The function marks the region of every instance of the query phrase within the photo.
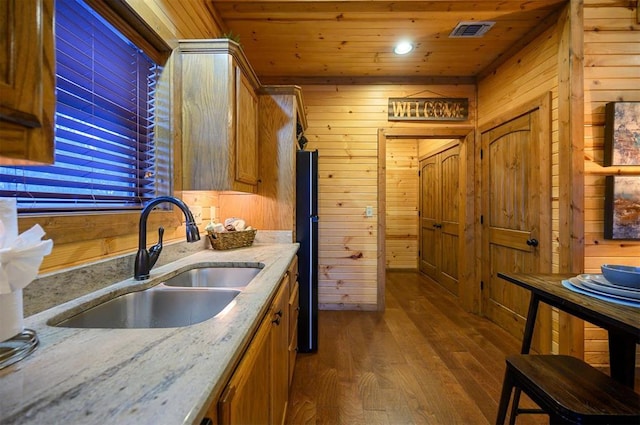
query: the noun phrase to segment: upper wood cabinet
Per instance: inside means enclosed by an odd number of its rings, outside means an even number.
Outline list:
[[[296,153],[297,147],[296,143],[297,123],[300,122],[303,128],[306,128],[306,118],[304,111],[302,92],[299,86],[262,86],[259,93],[259,111],[260,131],[259,135],[260,169],[261,183],[258,190],[262,207],[260,217],[256,217],[255,225],[262,229],[283,230],[295,230]]]
[[[258,180],[258,100],[256,92],[260,85],[258,80],[238,44],[228,39],[208,40],[183,40],[179,42],[182,115],[182,176],[183,190],[226,190],[256,193]]]
[[[0,164],[49,164],[54,162],[55,69],[55,57],[53,37],[53,0],[0,0],[0,52],[0,102]]]

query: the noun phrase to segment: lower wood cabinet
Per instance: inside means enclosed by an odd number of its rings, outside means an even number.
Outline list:
[[[296,345],[294,354],[297,350],[297,324],[291,321],[297,322],[297,258],[295,258],[287,272],[282,278],[276,294],[267,312],[218,400],[211,405],[203,423],[212,424],[269,424],[280,425],[284,423],[286,416],[290,383],[295,362],[295,356],[291,356],[292,343]],[[294,292],[290,289],[292,281],[295,285]]]
[[[298,332],[299,302],[298,264],[297,257],[292,262],[289,271],[289,337],[289,385],[291,385],[298,349]]]
[[[271,378],[270,374],[271,354],[271,317],[269,313],[267,318],[261,324],[250,345],[224,391],[218,403],[218,419],[220,424],[270,424],[270,386]],[[215,418],[215,413],[207,416]]]
[[[289,341],[289,337],[288,333],[289,329],[289,278],[288,273],[283,278],[281,282],[280,288],[273,303],[272,327],[271,338],[272,360],[271,404],[272,418],[271,423],[275,425],[283,424],[284,422],[288,401],[289,379],[289,357],[288,353]]]

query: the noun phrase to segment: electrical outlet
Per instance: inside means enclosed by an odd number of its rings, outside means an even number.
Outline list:
[[[371,206],[366,206],[365,212],[365,216],[368,217],[373,217],[373,207]]]
[[[190,209],[193,215],[196,225],[198,225],[202,224],[202,217],[203,211],[201,206],[191,206]]]

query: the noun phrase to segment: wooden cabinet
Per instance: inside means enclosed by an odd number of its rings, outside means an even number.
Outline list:
[[[256,92],[260,85],[258,79],[237,43],[226,39],[209,40],[184,40],[179,43],[179,53],[182,114],[181,133],[182,179],[183,190],[223,190],[256,193],[259,178],[258,173],[258,100]]]
[[[272,327],[270,313],[266,319],[262,322],[251,343],[220,398],[218,405],[218,418],[220,424],[266,424],[270,423],[271,400],[269,391],[271,378],[270,374],[271,354],[271,335]],[[216,418],[215,412],[210,411],[209,418]]]
[[[272,424],[277,425],[285,423],[284,422],[288,401],[289,377],[289,356],[288,352],[289,342],[289,312],[288,308],[289,294],[289,278],[288,273],[282,279],[280,288],[273,303],[271,342],[272,358],[272,363],[271,400]]]
[[[236,97],[237,101],[236,110],[236,150],[235,157],[236,179],[237,181],[255,186],[258,182],[258,98],[254,89],[249,80],[242,72],[240,67],[236,67]]]
[[[295,257],[289,269],[289,320],[289,344],[288,348],[289,352],[289,376],[288,380],[290,386],[293,376],[298,349],[298,327],[299,305],[299,294],[298,271],[298,259]]]
[[[0,49],[3,53],[0,57],[0,141],[0,164],[26,164],[53,163],[54,159],[55,70],[55,56],[53,38],[53,0],[0,0]]]
[[[296,152],[296,124],[300,121],[302,126],[306,128],[306,122],[301,89],[296,86],[263,86],[260,91],[259,102],[260,131],[259,136],[260,160],[260,171],[261,183],[258,188],[258,192],[261,208],[251,223],[255,223],[254,227],[273,230],[295,230]]]
[[[291,297],[293,293],[290,289],[290,283],[295,279],[297,294],[297,256],[292,262],[287,272],[282,278],[280,284],[268,310],[217,402],[212,403],[206,416],[212,422],[216,419],[218,424],[272,424],[279,425],[284,423],[287,409],[290,379],[293,371],[290,354],[291,341]]]
[[[458,263],[460,224],[460,208],[462,195],[460,181],[460,148],[457,141],[453,146],[447,146],[440,151],[420,161],[420,271],[433,278],[453,293],[458,295]]]

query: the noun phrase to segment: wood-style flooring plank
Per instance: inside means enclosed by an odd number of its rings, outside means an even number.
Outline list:
[[[455,297],[433,281],[417,273],[407,272],[388,272],[385,312],[339,311],[319,311],[319,349],[317,353],[299,354],[290,393],[287,424],[366,424],[370,425],[407,424],[492,424],[495,419],[504,370],[504,356],[520,351],[520,342],[486,319],[466,312],[459,308]],[[545,415],[523,415],[518,417],[518,425],[544,424],[549,422]],[[524,396],[523,403],[529,403]]]

